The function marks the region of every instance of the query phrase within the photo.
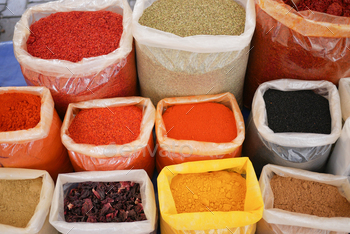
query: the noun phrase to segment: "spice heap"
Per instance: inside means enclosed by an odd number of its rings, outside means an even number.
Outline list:
[[[116,144],[120,145],[132,142],[139,136],[140,132],[142,117],[142,110],[135,106],[121,106],[117,107],[101,108],[83,109],[76,115],[68,129],[68,134],[76,143],[85,144],[101,145]]]
[[[317,182],[309,181],[287,177],[283,177],[276,175],[274,175],[270,182],[274,197],[274,208],[282,209],[288,211],[318,216],[321,217],[350,217],[350,204],[345,197],[340,194],[337,187]]]
[[[168,137],[179,140],[193,140],[197,141],[221,143],[226,142],[230,142],[236,138],[237,132],[235,118],[232,111],[227,107],[222,104],[216,103],[197,103],[191,104],[175,105],[168,108],[163,114],[163,118]]]
[[[264,93],[263,97],[265,102],[267,114],[268,126],[274,133],[285,132],[316,133],[323,134],[331,134],[331,117],[329,107],[329,101],[325,98],[311,90],[289,91],[284,91],[269,89]]]
[[[326,13],[331,15],[340,16],[350,17],[350,1],[348,0],[300,0],[296,6],[298,11],[305,11],[309,10],[314,11]],[[295,6],[292,1],[293,0],[283,0],[285,3],[293,7],[295,7]]]
[[[175,176],[172,180],[170,186],[176,207],[178,213],[204,212],[225,211],[244,211],[244,206],[246,191],[246,180],[239,174],[234,172],[220,171],[215,171],[213,172],[191,174],[180,174]]]
[[[108,54],[117,49],[119,46],[120,39],[123,31],[123,16],[109,11],[73,11],[71,12],[58,12],[41,19],[30,26],[31,33],[27,41],[27,50],[32,56],[44,59],[56,59],[67,60],[73,62],[77,62],[85,58],[94,57]]]
[[[42,187],[42,177],[34,179],[16,180],[0,180],[0,223],[20,228],[25,228],[30,220],[34,214],[36,208],[40,200],[40,196]]]
[[[24,130],[28,129],[33,128],[40,122],[41,98],[38,96],[32,94],[16,93],[5,93],[0,95],[0,132],[11,131]]]
[[[150,7],[146,8],[143,14],[139,20],[139,24],[166,32],[172,33],[182,37],[198,35],[239,35],[244,32],[245,22],[245,9],[235,1],[231,0],[156,0]]]
[[[64,209],[65,221],[70,222],[129,222],[146,220],[146,217],[144,213],[140,191],[140,184],[128,181],[122,182],[80,182],[76,188],[71,189],[64,200]]]

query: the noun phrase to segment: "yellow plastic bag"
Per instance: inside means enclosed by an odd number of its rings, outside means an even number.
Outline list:
[[[215,234],[230,234],[255,233],[256,224],[262,217],[264,206],[259,185],[252,165],[247,157],[242,157],[238,158],[202,161],[196,162],[192,162],[169,166],[164,168],[159,175],[157,180],[158,186],[159,205],[161,217],[160,223],[161,225],[161,233],[172,234],[202,234],[206,233]],[[244,208],[244,211],[218,212],[209,212],[186,213],[178,214],[176,210],[175,204],[170,187],[171,181],[177,174],[196,173],[200,173],[212,171],[220,171],[223,170],[235,172],[245,175],[247,190]]]

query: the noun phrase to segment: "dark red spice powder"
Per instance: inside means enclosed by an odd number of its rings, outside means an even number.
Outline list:
[[[123,31],[123,27],[122,23],[123,19],[122,15],[108,11],[73,11],[71,12],[58,12],[41,19],[30,26],[31,33],[27,41],[27,51],[33,56],[45,59],[56,59],[67,60],[73,62],[77,62],[85,58],[94,57],[108,54],[117,49],[119,46],[120,39]]]
[[[337,16],[341,16],[350,17],[350,1],[348,0],[301,0],[296,4],[298,12],[299,11],[304,11],[309,10],[314,11],[321,12]],[[294,7],[294,5],[291,0],[283,0],[285,3],[293,7]]]
[[[18,93],[5,93],[0,95],[0,131],[11,131],[24,130],[28,129],[33,128],[40,122],[41,98],[38,96],[32,94]]]
[[[135,140],[139,136],[142,118],[142,110],[135,106],[123,106],[119,107],[99,108],[85,109],[80,111],[73,120],[68,129],[69,135],[76,143],[86,144],[101,145],[115,144],[119,145],[129,143]]]

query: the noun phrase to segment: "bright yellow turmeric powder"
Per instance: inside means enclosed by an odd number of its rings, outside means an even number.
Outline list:
[[[246,193],[246,180],[239,174],[234,172],[220,171],[216,171],[214,172],[186,174],[180,174],[175,176],[172,180],[170,186],[176,207],[178,213],[204,212],[223,211],[244,211],[244,204]]]

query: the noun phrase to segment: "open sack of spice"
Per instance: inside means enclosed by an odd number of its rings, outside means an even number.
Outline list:
[[[242,95],[244,79],[249,53],[249,46],[255,27],[255,14],[253,0],[239,0],[235,1],[217,0],[202,1],[198,0],[181,0],[177,1],[157,0],[140,0],[135,3],[133,14],[133,34],[136,44],[137,66],[142,96],[150,97],[155,106],[162,98],[195,95],[215,94],[226,92],[230,92],[234,94],[240,105]]]
[[[0,168],[0,227],[1,233],[12,234],[59,234],[56,230],[49,222],[49,212],[54,189],[54,183],[50,175],[46,171],[40,170],[9,168]]]
[[[49,90],[44,87],[0,87],[0,117],[1,121],[0,126],[0,167],[39,169],[48,171],[55,181],[59,173],[72,172],[73,168],[69,160],[66,148],[63,145],[60,138],[60,132],[62,123],[57,114],[54,108],[54,103]]]
[[[243,117],[235,98],[231,93],[222,93],[224,94],[183,97],[171,98],[166,98],[160,101],[157,106],[156,121],[157,149],[156,164],[158,172],[164,167],[169,165],[192,161],[215,159],[230,158],[241,156],[242,146],[245,136],[245,129]]]
[[[155,119],[155,109],[150,99],[141,97],[127,97],[125,98],[117,98],[94,100],[78,103],[73,103],[69,105],[63,124],[61,131],[62,142],[68,150],[69,155],[75,171],[87,171],[137,169],[145,169],[151,178],[154,171],[155,162],[154,155],[154,144],[152,132]]]
[[[342,118],[344,122],[350,117],[350,78],[343,78],[339,80],[339,84],[338,88],[339,92],[340,100],[342,114]]]
[[[258,182],[252,165],[247,157],[240,157],[240,158],[213,160],[194,162],[190,162],[166,167],[162,170],[157,179],[159,200],[161,233],[172,234],[190,233],[197,234],[202,234],[206,233],[215,234],[242,234],[255,233],[256,227],[256,223],[261,219],[264,205],[262,199]]]
[[[99,233],[122,234],[151,234],[156,233],[156,208],[155,197],[152,183],[144,170],[124,170],[119,171],[81,172],[66,174],[61,174],[58,178],[52,201],[50,215],[50,222],[56,229],[62,233],[79,234],[94,234]]]
[[[350,77],[350,63],[348,62],[350,58],[350,42],[348,39],[350,36],[350,6],[347,0],[343,1],[331,0],[327,1],[319,0],[256,0],[256,29],[251,44],[253,48],[250,52],[245,82],[244,95],[244,105],[250,108],[255,91],[259,85],[267,81],[284,78],[311,80],[327,80],[332,82],[337,85],[340,78],[346,77]]]
[[[137,78],[131,26],[132,11],[126,0],[116,0],[106,1],[100,0],[89,2],[82,0],[61,0],[33,6],[25,11],[15,28],[13,41],[15,55],[21,66],[23,75],[28,85],[44,86],[49,88],[55,101],[55,106],[62,119],[69,103],[101,98],[136,95],[137,85]]]
[[[257,223],[257,234],[292,234],[296,233],[305,234],[347,234],[350,230],[350,184],[347,176],[337,176],[326,174],[311,172],[303,170],[273,165],[266,165],[263,170],[259,181],[263,199],[265,204],[263,218]]]
[[[256,91],[253,101],[251,113],[249,117],[246,135],[246,139],[243,145],[243,155],[248,155],[254,166],[257,175],[260,175],[263,166],[269,163],[279,165],[309,170],[323,172],[332,147],[339,137],[341,132],[341,111],[338,91],[335,85],[327,81],[311,81],[283,79],[262,83]]]

